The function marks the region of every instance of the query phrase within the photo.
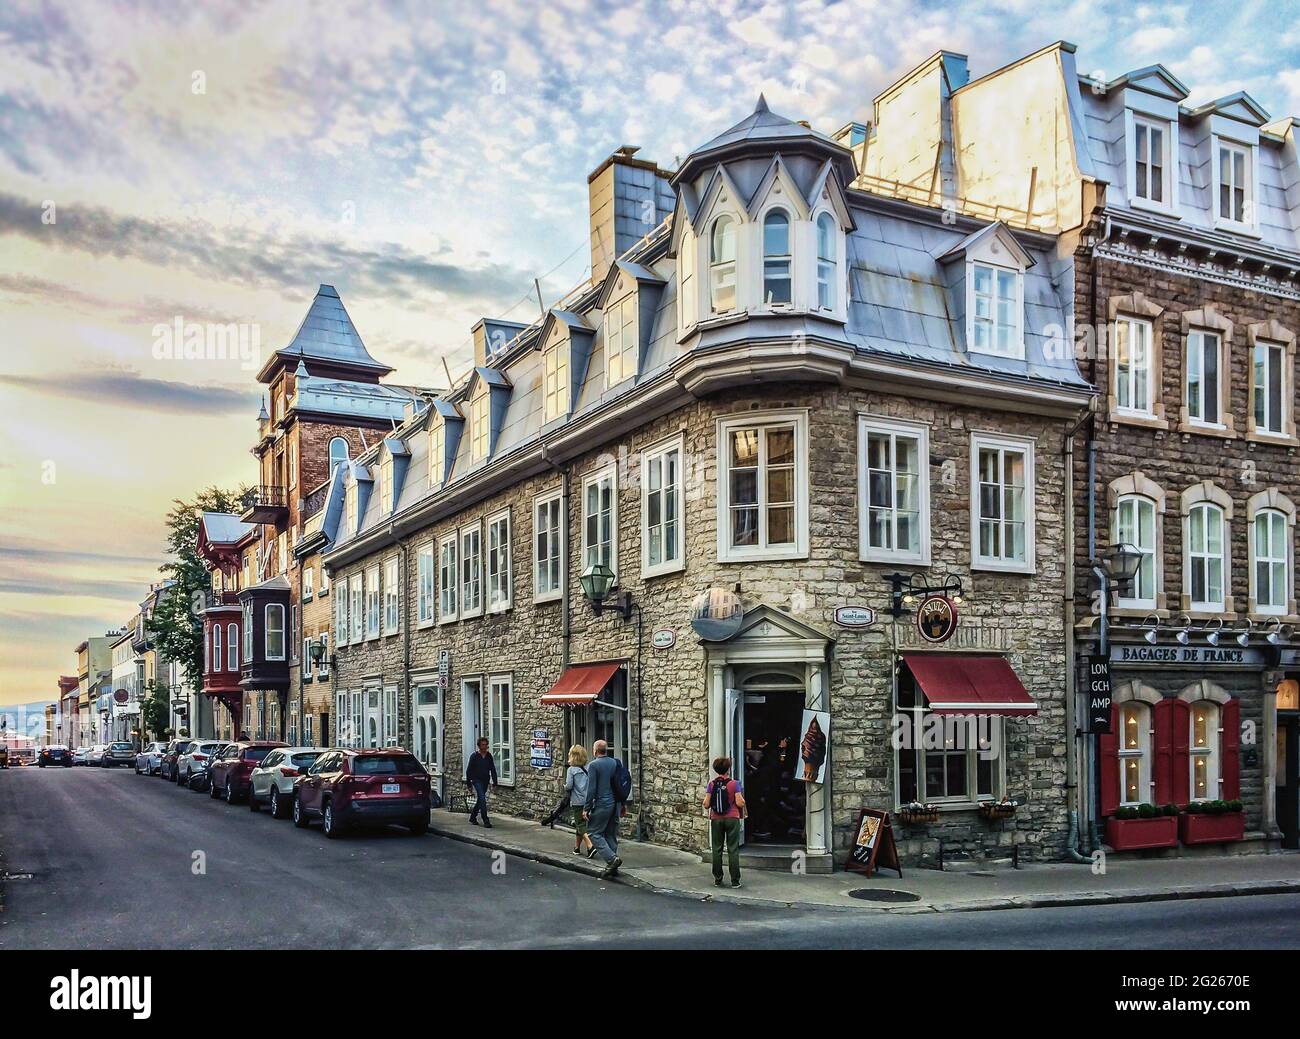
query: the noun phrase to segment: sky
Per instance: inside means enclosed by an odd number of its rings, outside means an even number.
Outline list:
[[[205,486],[252,482],[260,360],[290,340],[320,282],[336,285],[370,351],[405,384],[444,385],[443,358],[457,376],[470,361],[469,327],[481,316],[534,318],[533,277],[549,304],[589,276],[586,175],[615,148],[630,143],[666,168],[751,111],[761,90],[774,110],[827,132],[869,116],[872,96],[938,48],[967,53],[975,77],[1063,37],[1078,45],[1079,71],[1110,77],[1161,61],[1189,86],[1193,103],[1245,89],[1274,116],[1300,112],[1300,1],[1162,4],[1009,0],[943,4],[903,0],[802,0],[772,4],[719,0],[477,0],[473,3],[121,2],[38,3],[8,0],[0,8],[0,444],[0,704],[55,698],[57,675],[75,673],[76,643],[129,621],[163,560],[164,513]],[[244,350],[213,341],[197,356],[174,356],[166,330],[237,323]]]

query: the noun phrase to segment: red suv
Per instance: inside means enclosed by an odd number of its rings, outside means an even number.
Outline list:
[[[209,792],[212,798],[224,797],[228,804],[240,803],[246,797],[250,788],[252,771],[273,749],[287,747],[286,743],[270,741],[236,742],[227,746],[209,763],[208,772],[210,785]]]
[[[296,781],[293,803],[293,821],[298,827],[308,827],[313,817],[320,817],[326,837],[335,838],[352,826],[401,824],[414,835],[424,835],[430,824],[430,776],[417,758],[403,749],[332,749],[321,755],[304,776]]]

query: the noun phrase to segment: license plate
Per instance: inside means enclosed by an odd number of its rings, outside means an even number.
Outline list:
[[[382,793],[387,794],[395,794],[400,792],[400,785],[395,783],[386,783],[382,785]]]

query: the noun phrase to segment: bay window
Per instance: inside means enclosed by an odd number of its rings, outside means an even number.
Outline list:
[[[562,545],[562,497],[559,493],[536,499],[534,506],[534,598],[540,600],[557,598],[561,594],[563,570]]]
[[[716,314],[727,313],[736,310],[736,221],[730,215],[722,215],[714,222],[709,243],[709,286],[711,311]]]
[[[1223,612],[1225,604],[1224,514],[1222,508],[1207,502],[1202,502],[1191,506],[1187,520],[1187,539],[1186,562],[1189,578],[1190,609],[1197,611]]]
[[[929,467],[928,428],[920,425],[862,418],[859,422],[859,475],[860,557],[865,560],[927,563],[929,555],[928,511],[928,475]]]
[[[1291,583],[1287,516],[1282,512],[1270,508],[1256,513],[1254,518],[1252,547],[1254,574],[1254,595],[1256,612],[1263,614],[1281,615],[1287,612]]]
[[[718,452],[719,460],[718,527],[719,558],[725,562],[753,558],[793,558],[808,553],[807,508],[807,413],[776,413],[719,420]]]
[[[461,529],[461,601],[460,616],[463,618],[480,615],[482,611],[482,534],[480,525]]]
[[[642,576],[649,576],[681,569],[683,565],[683,532],[680,514],[682,491],[682,442],[680,438],[670,443],[645,452],[642,457]]]
[[[615,468],[610,466],[586,477],[583,482],[583,502],[582,547],[583,569],[598,563],[608,566],[617,576],[617,480]]]
[[[1222,418],[1220,410],[1221,392],[1221,338],[1217,333],[1201,330],[1191,330],[1186,339],[1186,403],[1188,418],[1199,425],[1222,426]]]
[[[222,670],[223,661],[222,648],[222,628],[220,623],[214,623],[211,627],[212,649],[212,671],[218,671]]]
[[[1118,499],[1115,511],[1114,544],[1129,543],[1140,553],[1140,561],[1136,573],[1127,590],[1122,589],[1117,601],[1121,607],[1155,609],[1157,597],[1157,540],[1156,536],[1157,510],[1155,501],[1140,495],[1130,495]]]
[[[1015,438],[976,434],[972,438],[972,538],[974,545],[974,565],[981,568],[1025,571],[1033,570],[1034,562],[1033,443]]]
[[[510,608],[512,601],[510,526],[510,513],[504,512],[488,519],[487,581],[488,587],[488,612],[499,612]]]
[[[1146,416],[1153,415],[1153,392],[1160,380],[1152,378],[1152,326],[1150,322],[1128,317],[1119,317],[1114,324],[1116,373],[1115,394],[1117,409],[1125,413]]]
[[[232,622],[227,625],[227,670],[234,672],[239,670],[239,654],[238,625]]]
[[[270,660],[285,660],[285,607],[280,604],[267,604],[265,611],[265,659]]]
[[[764,217],[762,237],[763,253],[763,302],[766,306],[790,304],[792,300],[792,253],[790,219],[784,210],[774,209]]]
[[[243,657],[245,662],[250,661],[252,657],[253,641],[253,607],[251,602],[246,602],[242,605]]]

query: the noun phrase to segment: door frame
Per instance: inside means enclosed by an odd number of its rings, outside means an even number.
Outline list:
[[[483,704],[484,682],[483,676],[463,677],[460,683],[462,745],[462,774],[475,750],[478,738],[483,736]],[[466,695],[469,686],[474,686],[475,692],[472,697]]]

